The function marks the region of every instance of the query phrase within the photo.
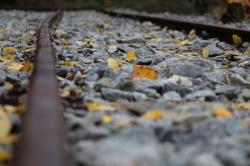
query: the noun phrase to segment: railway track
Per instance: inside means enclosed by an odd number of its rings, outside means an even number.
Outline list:
[[[66,137],[64,133],[64,129],[61,103],[58,94],[58,87],[55,72],[55,65],[56,63],[51,43],[50,32],[50,26],[59,20],[63,13],[59,11],[44,20],[41,24],[38,39],[37,48],[35,56],[35,67],[32,78],[29,93],[29,99],[28,110],[24,116],[22,126],[22,137],[19,144],[14,165],[15,166],[32,166],[36,165],[47,166],[64,166],[68,165],[68,158],[66,150]]]
[[[142,21],[149,21],[158,25],[180,30],[189,30],[196,29],[198,34],[205,30],[209,35],[232,44],[232,35],[235,34],[241,37],[243,41],[250,41],[250,32],[245,30],[189,22],[120,12],[109,10],[103,11],[112,17],[103,16],[99,13],[91,12],[70,13],[62,20],[58,27],[51,30],[51,26],[59,21],[62,16],[62,12],[57,12],[43,21],[40,28],[35,59],[35,67],[30,85],[28,109],[24,116],[22,124],[22,136],[14,160],[14,166],[70,166],[66,138],[70,136],[70,145],[82,153],[75,155],[76,164],[81,164],[101,166],[116,165],[122,160],[124,165],[138,163],[146,166],[154,164],[161,166],[163,159],[159,157],[161,144],[167,142],[178,149],[175,141],[181,144],[195,144],[188,138],[192,138],[192,129],[199,136],[198,141],[202,141],[206,134],[202,135],[209,127],[210,123],[215,123],[222,128],[231,124],[227,119],[237,115],[241,120],[242,124],[248,123],[248,115],[234,112],[246,110],[243,106],[249,101],[248,96],[239,95],[244,89],[248,90],[249,86],[246,74],[249,69],[247,65],[248,59],[244,57],[243,48],[240,48],[242,59],[231,61],[232,57],[222,56],[223,61],[210,59],[204,60],[198,48],[193,50],[185,47],[185,51],[178,48],[168,48],[160,41],[176,42],[183,41],[187,44],[180,44],[179,47],[190,45],[191,41],[186,43],[186,37],[173,41],[166,33],[174,34],[174,31],[167,32],[154,25],[146,24],[146,30],[143,23],[139,23],[132,20],[113,18],[115,16],[130,18]],[[239,75],[235,76],[233,72],[225,70],[225,75],[211,65],[224,71],[225,60],[229,67],[244,63],[244,76]],[[235,91],[236,100],[232,99],[232,94],[226,94],[215,86],[230,84],[241,88],[241,92]],[[142,36],[148,35],[144,38],[133,38],[134,34],[123,34],[132,37],[127,39],[123,39],[121,29],[126,27],[125,21],[132,26],[127,27],[130,31],[134,30]],[[142,75],[134,76],[136,65],[154,74],[158,74],[158,78]],[[132,134],[131,137],[132,143],[128,139],[131,133],[137,132],[147,137],[152,146]],[[213,74],[213,70],[226,80],[214,80],[218,77],[208,77],[205,72]],[[223,156],[216,151],[222,164],[228,163],[227,157]],[[172,149],[168,150],[177,158],[187,152],[179,153]],[[199,129],[199,125],[195,124],[205,119],[209,124],[202,124],[205,129]],[[119,149],[126,153],[135,152],[135,157],[123,154],[119,156]],[[158,42],[159,47],[155,45],[144,45],[149,41]],[[63,112],[68,129],[66,137],[63,116]],[[131,131],[128,130],[119,135],[119,130],[128,128],[132,127]],[[160,63],[169,69],[162,73]],[[230,49],[234,50],[236,46],[227,45],[225,50]],[[212,109],[219,101],[222,106],[217,109]],[[142,159],[146,157],[152,158],[146,164]],[[112,38],[108,43],[101,35]],[[219,163],[213,155],[207,158]],[[132,61],[125,57],[129,54],[133,54]],[[216,116],[226,119],[225,123],[219,120]],[[193,108],[198,112],[196,116],[192,115]],[[201,84],[199,93],[195,93],[198,88],[197,84]],[[151,54],[157,57],[146,56],[142,53]],[[175,66],[182,68],[186,71],[179,71]],[[78,131],[74,133],[74,129],[78,130],[82,129],[82,135]],[[155,140],[151,130],[157,133]],[[215,148],[215,143],[211,142],[211,149]],[[173,60],[167,53],[177,57]],[[238,77],[239,85],[233,83]],[[212,132],[207,135],[217,137]],[[201,80],[205,77],[206,86]],[[111,154],[105,153],[105,149],[109,150]],[[196,62],[192,54],[198,57]],[[167,162],[174,164],[176,162],[171,160]],[[153,123],[159,119],[158,125]],[[153,34],[148,34],[152,31],[157,31]],[[55,54],[58,58],[58,62],[56,62]],[[145,87],[138,87],[145,83]],[[193,124],[196,128],[190,129]],[[144,104],[146,108],[140,109]],[[250,132],[244,130],[246,135]],[[66,34],[78,34],[70,36]],[[180,140],[174,138],[180,136]],[[112,144],[113,140],[118,144]],[[142,145],[142,151],[138,150]],[[138,77],[134,79],[129,76]],[[124,116],[126,120],[121,121]],[[212,89],[208,84],[212,84]],[[223,113],[218,113],[221,109]],[[238,127],[243,127],[239,123]],[[120,145],[124,143],[124,148]],[[91,19],[95,20],[90,23]],[[218,97],[222,94],[222,98]]]
[[[206,37],[214,37],[226,42],[233,43],[232,36],[233,34],[240,36],[243,40],[244,41],[250,41],[250,31],[248,30],[241,29],[237,28],[232,28],[220,25],[217,25],[209,23],[205,24],[206,23],[201,23],[189,21],[182,20],[174,18],[167,18],[147,15],[145,14],[136,13],[123,11],[108,9],[104,10],[100,10],[104,13],[114,16],[129,18],[135,19],[141,21],[149,21],[154,23],[163,27],[166,26],[171,29],[182,30],[184,30],[188,32],[194,29],[196,30],[197,34],[201,35],[204,31],[205,32],[209,35]]]

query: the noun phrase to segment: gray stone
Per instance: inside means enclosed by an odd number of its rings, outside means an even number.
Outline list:
[[[114,101],[118,100],[119,99],[124,99],[130,101],[135,101],[146,100],[147,98],[147,96],[145,94],[136,92],[130,92],[114,89],[106,88],[102,88],[101,91],[103,98],[107,100]]]
[[[207,153],[203,154],[200,154],[193,159],[188,164],[188,166],[223,166],[221,162],[215,157],[215,155]]]
[[[222,50],[213,44],[208,45],[207,47],[209,51],[209,56],[213,56],[223,54],[224,53],[223,50]]]
[[[180,94],[174,91],[170,91],[165,93],[164,92],[163,98],[168,101],[180,101],[182,99],[180,95],[178,95]]]
[[[98,142],[93,146],[88,147],[84,149],[76,155],[78,163],[86,165],[105,166],[118,166],[116,165],[123,166],[133,165],[148,166],[159,166],[159,162],[161,159],[160,151],[160,147],[157,142],[155,137],[154,137],[153,133],[148,130],[136,128],[127,129],[122,131],[118,134],[102,140]]]

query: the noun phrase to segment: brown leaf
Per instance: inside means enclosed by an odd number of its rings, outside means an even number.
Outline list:
[[[216,108],[212,111],[213,115],[219,118],[229,118],[233,117],[233,116],[232,112],[227,109],[228,108],[222,107],[218,107]]]

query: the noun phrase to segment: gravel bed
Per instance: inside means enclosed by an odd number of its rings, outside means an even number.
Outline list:
[[[0,57],[0,166],[6,166],[10,165],[10,161],[12,157],[12,153],[15,148],[16,143],[20,136],[21,121],[20,117],[22,113],[26,110],[27,96],[27,92],[29,81],[33,66],[34,54],[36,47],[36,34],[41,20],[45,18],[47,14],[43,13],[28,12],[18,11],[8,11],[0,10],[0,48],[1,52]]]
[[[249,43],[234,42],[238,45],[231,45],[215,39],[204,40],[200,38],[192,31],[188,34],[159,27],[149,22],[142,23],[127,19],[115,18],[93,11],[80,11],[76,12],[65,12],[61,22],[52,32],[53,36],[53,45],[57,52],[58,63],[57,72],[61,95],[65,109],[64,114],[66,120],[71,152],[74,159],[74,165],[81,166],[164,166],[249,166],[250,160],[250,66],[249,58],[250,52]]]

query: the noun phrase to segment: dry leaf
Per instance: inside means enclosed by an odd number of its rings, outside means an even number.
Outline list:
[[[10,161],[12,157],[12,154],[9,152],[4,151],[0,151],[0,162],[3,162]]]
[[[8,66],[8,70],[12,72],[16,72],[20,71],[23,66],[23,65],[18,63],[14,63]]]
[[[0,138],[3,137],[5,137],[10,133],[12,126],[11,122],[9,118],[5,112],[4,112],[3,108],[0,108]]]
[[[68,46],[72,44],[71,41],[67,40],[63,40],[63,44],[64,46]]]
[[[20,135],[15,135],[17,134],[13,135],[8,135],[5,137],[0,137],[0,144],[10,144],[17,143],[19,141],[20,137]]]
[[[191,44],[193,43],[191,41],[187,40],[177,40],[176,44],[180,46],[192,45]]]
[[[250,47],[248,47],[247,52],[250,57]]]
[[[17,52],[15,48],[11,47],[7,47],[3,48],[4,55],[5,54],[16,54],[16,52]]]
[[[247,110],[250,111],[250,103],[237,103],[236,105],[237,109]]]
[[[23,66],[22,67],[20,70],[20,71],[25,72],[32,72],[33,70],[33,63],[29,62],[22,63]]]
[[[15,57],[11,54],[6,54],[8,55],[4,55],[1,59],[0,57],[0,61],[5,62],[15,61]]]
[[[238,56],[242,56],[243,55],[240,51],[236,50],[237,51],[229,51],[228,53],[231,55]]]
[[[108,103],[93,102],[89,102],[91,103],[87,103],[86,106],[88,111],[98,111],[96,110],[103,111],[114,111],[115,109],[112,104]]]
[[[157,78],[157,72],[152,68],[148,66],[136,65],[134,65],[133,75],[133,79],[141,78],[145,78],[153,80],[156,80]]]
[[[232,34],[233,43],[238,46],[239,45],[243,42],[242,41],[241,37],[235,34],[233,36]]]
[[[136,52],[130,50],[130,51],[127,52],[126,57],[125,57],[128,62],[134,61],[137,60],[138,57],[137,56]]]
[[[226,0],[228,4],[229,3],[230,4],[235,3],[239,3],[243,5],[243,6],[250,7],[250,1],[248,0]]]
[[[104,115],[102,118],[102,122],[105,124],[111,123],[113,118],[111,115]]]
[[[64,61],[62,64],[63,66],[74,67],[77,63],[78,62],[68,61]]]
[[[111,69],[115,71],[119,70],[122,64],[121,61],[117,60],[118,59],[108,58],[107,63],[108,67]]]
[[[209,49],[208,48],[204,48],[203,47],[202,52],[203,57],[207,59],[208,57],[209,59]]]
[[[161,119],[163,116],[163,111],[162,113],[160,109],[154,109],[152,110],[151,110],[140,117],[140,118],[144,120],[153,121]]]
[[[219,107],[217,108],[216,108],[212,111],[213,115],[219,118],[231,118],[233,115],[227,108],[223,107]]]
[[[65,31],[61,29],[57,29],[55,32],[55,34],[57,38],[61,38],[62,36],[66,34],[66,32]]]

